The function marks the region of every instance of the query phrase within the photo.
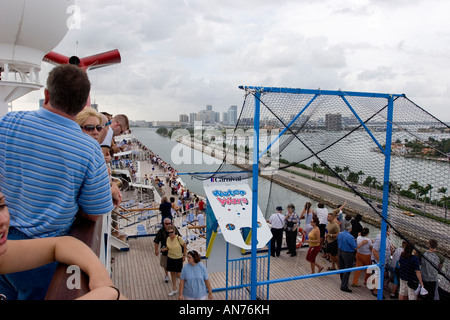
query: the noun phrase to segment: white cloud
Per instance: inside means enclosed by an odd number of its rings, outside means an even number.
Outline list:
[[[81,30],[70,30],[55,51],[68,56],[77,54],[81,57],[118,48],[121,53],[122,64],[91,71],[90,76],[94,87],[92,95],[102,110],[129,114],[133,120],[177,120],[179,114],[199,111],[210,103],[216,111],[224,111],[231,105],[242,105],[243,93],[238,85],[254,85],[351,90],[360,91],[403,93],[428,111],[445,121],[450,121],[450,113],[446,112],[447,103],[450,99],[449,81],[450,59],[450,23],[446,16],[450,10],[450,2],[442,0],[417,1],[341,0],[302,1],[236,0],[187,0],[123,1],[78,0],[82,15]],[[21,99],[13,105],[36,104],[43,92],[37,92]],[[52,67],[43,63],[42,80]]]

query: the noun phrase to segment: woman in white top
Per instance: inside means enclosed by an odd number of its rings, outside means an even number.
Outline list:
[[[305,231],[307,235],[313,228],[311,225],[311,221],[314,214],[314,212],[312,208],[310,207],[312,206],[311,202],[306,202],[303,210],[300,216],[300,219],[305,219],[305,226],[304,231]]]
[[[363,266],[371,264],[371,254],[373,245],[372,240],[367,237],[369,233],[369,229],[364,227],[359,236],[357,237],[356,267]],[[354,271],[354,276],[353,280],[352,287],[359,287],[358,281],[360,276],[361,270]],[[370,274],[366,272],[365,274],[364,285],[366,285],[367,280]]]

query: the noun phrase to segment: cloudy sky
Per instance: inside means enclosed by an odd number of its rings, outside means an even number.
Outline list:
[[[226,111],[230,105],[242,106],[243,92],[237,86],[248,85],[394,93],[404,93],[413,101],[443,121],[450,121],[450,18],[450,0],[192,0],[77,0],[81,17],[78,29],[71,29],[54,51],[69,56],[76,55],[82,57],[118,48],[122,57],[121,64],[91,71],[89,75],[93,84],[91,99],[98,103],[100,111],[108,111],[114,114],[125,113],[133,120],[178,120],[179,114],[200,111],[209,103],[215,111]],[[22,98],[13,104],[15,109],[35,108],[43,94],[42,90]],[[46,74],[53,66],[42,62],[41,82],[45,84]]]

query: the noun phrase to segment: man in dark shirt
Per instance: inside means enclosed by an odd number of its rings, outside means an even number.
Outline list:
[[[362,215],[360,214],[356,214],[356,215],[351,221],[352,229],[350,233],[355,239],[357,238],[359,233],[361,232],[363,228],[360,222],[362,219]]]
[[[169,203],[166,196],[163,196],[161,202],[160,207],[159,205],[159,210],[161,213],[162,218],[161,222],[162,224],[164,223],[164,219],[169,218],[171,221],[172,219],[171,210],[172,206],[170,202]]]

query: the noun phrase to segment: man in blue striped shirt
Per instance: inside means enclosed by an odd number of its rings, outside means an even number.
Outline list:
[[[48,77],[43,108],[36,111],[12,112],[0,118],[0,183],[10,212],[11,226],[8,239],[19,239],[61,236],[68,232],[79,210],[83,212],[86,218],[94,220],[113,209],[110,181],[102,152],[98,142],[83,132],[75,121],[75,117],[85,106],[90,90],[90,83],[85,71],[73,65],[64,65],[53,68]],[[0,277],[0,293],[7,295],[8,299],[43,299],[54,270],[54,265],[29,271]]]

